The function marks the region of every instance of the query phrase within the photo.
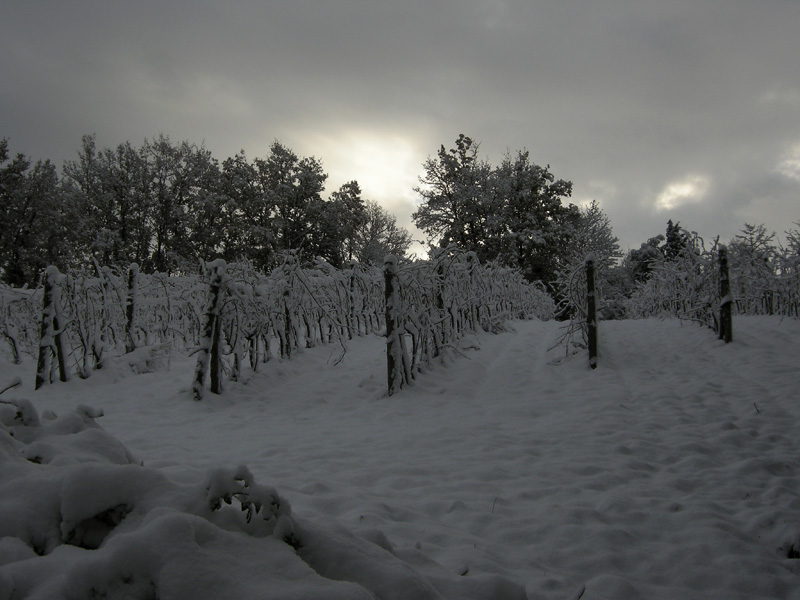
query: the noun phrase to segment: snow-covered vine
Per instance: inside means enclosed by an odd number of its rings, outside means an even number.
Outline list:
[[[162,355],[174,349],[201,355],[195,379],[196,397],[205,385],[205,373],[210,372],[216,389],[222,378],[238,380],[245,364],[254,370],[273,357],[289,358],[297,351],[323,344],[337,343],[343,358],[348,338],[385,331],[384,279],[381,269],[352,262],[341,270],[320,259],[311,267],[301,267],[295,253],[287,252],[281,265],[264,275],[248,263],[208,264],[223,270],[213,317],[209,319],[209,289],[214,269],[203,268],[199,276],[172,276],[141,273],[135,265],[123,271],[96,265],[90,274],[71,273],[52,278],[60,319],[57,329],[65,345],[65,368],[81,377],[89,377],[109,356],[150,352]],[[498,331],[508,318],[552,318],[555,308],[552,300],[542,287],[526,283],[519,272],[493,263],[481,265],[474,254],[447,248],[428,261],[408,261],[397,265],[398,333],[409,345],[409,374],[450,348],[454,348],[467,331]],[[44,286],[26,291],[0,285],[0,308],[4,317],[1,333],[15,355],[38,355],[41,338],[52,349],[53,331],[42,337],[41,329]],[[139,373],[158,361],[137,361]],[[49,326],[53,320],[49,317],[43,322]]]

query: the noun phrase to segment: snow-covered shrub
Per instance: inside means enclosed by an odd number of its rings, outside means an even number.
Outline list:
[[[668,258],[663,256],[652,261],[648,278],[637,286],[627,303],[626,308],[630,317],[675,316],[700,322],[717,330],[719,313],[719,244],[717,238],[708,249],[700,237],[693,233],[687,237],[687,245]],[[735,237],[728,248],[730,291],[733,314],[771,314],[800,317],[800,276],[798,256],[792,248],[777,249],[771,243],[773,235],[768,235],[762,226],[746,225],[741,234]]]
[[[652,262],[648,279],[637,286],[627,304],[628,315],[633,318],[642,318],[654,316],[675,316],[705,324],[718,332],[719,298],[719,248],[717,239],[708,250],[702,238],[693,233],[687,238],[689,242],[669,258],[661,258]]]
[[[735,312],[739,314],[773,314],[796,317],[800,315],[800,259],[797,242],[800,238],[796,230],[786,231],[788,247],[776,247],[773,242],[775,234],[769,234],[763,225],[754,225],[746,224],[739,235],[735,236],[730,245],[731,281]]]
[[[5,284],[0,283],[0,334],[6,341],[11,352],[13,362],[17,364],[21,362],[21,358],[24,353],[34,357],[35,353],[34,348],[38,345],[39,333],[36,326],[41,309],[41,289],[37,290],[13,288]]]

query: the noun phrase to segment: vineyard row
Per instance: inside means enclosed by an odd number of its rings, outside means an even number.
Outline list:
[[[392,257],[383,270],[354,263],[341,271],[320,260],[313,268],[302,268],[293,252],[287,254],[282,265],[268,274],[259,273],[247,263],[227,264],[220,259],[206,264],[200,276],[144,275],[133,265],[124,273],[97,266],[92,277],[59,273],[55,267],[48,267],[41,287],[34,289],[0,288],[0,308],[3,320],[1,335],[6,339],[17,362],[24,353],[38,358],[36,387],[75,375],[84,378],[103,366],[109,357],[145,350],[154,356],[165,349],[177,349],[198,355],[193,382],[194,398],[201,399],[206,389],[221,392],[224,379],[237,380],[245,366],[258,371],[259,365],[276,357],[288,359],[299,349],[336,342],[345,353],[347,339],[377,333],[387,336],[387,360],[396,359],[394,367],[389,366],[389,393],[393,393],[413,378],[420,368],[452,346],[469,330],[497,331],[507,318],[552,318],[555,306],[543,288],[527,283],[517,271],[492,264],[480,264],[474,254],[448,248],[432,260],[398,264]],[[136,361],[139,368],[147,368],[146,361]],[[387,299],[387,284],[394,286]]]

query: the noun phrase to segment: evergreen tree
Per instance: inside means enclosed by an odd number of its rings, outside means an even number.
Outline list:
[[[664,259],[662,244],[665,238],[662,233],[649,239],[645,242],[641,244],[640,248],[631,250],[623,263],[630,271],[632,279],[637,282],[644,282],[649,278],[653,265]]]
[[[665,239],[665,243],[662,249],[664,257],[668,260],[674,260],[683,252],[691,246],[691,235],[680,226],[680,222],[673,224],[672,220],[668,220]]]
[[[666,235],[662,234],[650,238],[637,249],[631,250],[621,266],[628,269],[634,282],[644,282],[649,278],[654,266],[662,261],[674,261],[687,251],[694,252],[694,236],[681,227],[680,223],[674,223],[671,219],[667,221]]]

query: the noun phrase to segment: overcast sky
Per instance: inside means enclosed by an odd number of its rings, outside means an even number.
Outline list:
[[[800,0],[483,0],[355,0],[171,1],[5,1],[0,22],[0,137],[8,137],[11,152],[61,162],[76,157],[82,135],[94,133],[101,148],[166,134],[174,141],[202,143],[221,161],[243,148],[250,159],[266,156],[275,139],[301,154],[321,159],[332,189],[355,178],[366,196],[382,203],[409,229],[423,160],[464,133],[480,143],[480,154],[496,166],[507,150],[529,149],[532,161],[573,182],[573,203],[599,200],[626,250],[663,231],[669,218],[708,238],[731,239],[746,222],[763,224],[780,235],[800,218]]]

